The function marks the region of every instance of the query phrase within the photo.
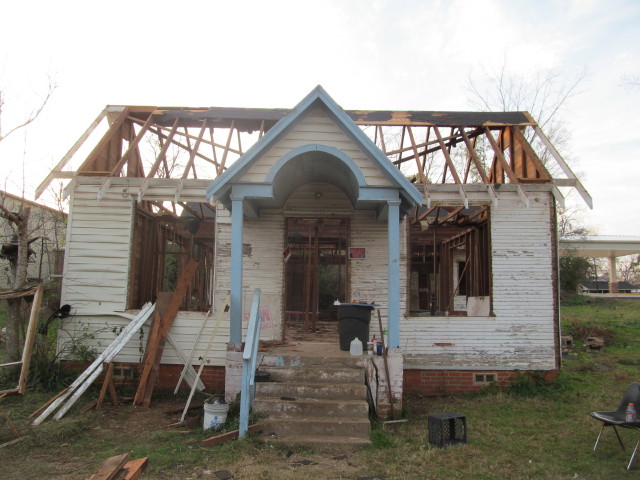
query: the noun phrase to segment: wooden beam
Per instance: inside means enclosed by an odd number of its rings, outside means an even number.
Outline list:
[[[58,163],[36,189],[35,194],[36,201],[46,189],[54,178],[69,178],[58,176],[63,173],[69,173],[74,174],[71,172],[61,172],[61,169],[65,167],[68,162],[84,143],[91,134],[104,118],[108,111],[105,108],[90,125]]]
[[[104,461],[98,471],[91,476],[88,480],[113,480],[116,475],[122,468],[127,462],[128,458],[128,454],[127,453],[117,456],[111,457]]]
[[[381,149],[385,155],[389,156],[390,154],[391,153],[387,152],[385,141],[383,134],[382,126],[376,126],[376,131],[380,133],[379,134]]]
[[[207,447],[215,446],[224,443],[228,441],[237,439],[239,435],[239,430],[235,430],[233,431],[211,437],[202,441],[200,445]],[[253,432],[258,432],[262,430],[262,424],[255,424],[248,427],[248,431]]]
[[[70,387],[67,387],[50,399],[44,404],[35,411],[28,416],[28,418],[32,418],[37,415],[38,415],[51,405],[54,401],[65,394],[69,391]]]
[[[196,126],[192,125],[185,125],[185,129],[184,133],[178,131],[178,134],[186,139],[196,140],[197,136],[190,133],[189,132],[188,128]],[[224,145],[216,143],[212,140],[211,141],[203,138],[202,142],[213,147],[224,149],[225,147]],[[157,123],[153,126],[160,131],[168,131],[169,127]],[[230,152],[240,155],[244,152],[230,147]],[[129,117],[141,126],[144,123],[139,119],[135,119],[135,117]],[[182,118],[176,117],[177,122]],[[206,119],[207,117],[203,117]]]
[[[44,294],[44,285],[40,284],[37,288],[33,301],[23,350],[21,371],[18,386],[18,393],[23,396],[26,392],[26,386],[33,349],[37,330],[38,320]]]
[[[438,128],[434,126],[433,128],[437,138],[440,145],[441,150],[445,157],[446,163],[449,167],[452,175],[456,184],[461,184],[461,181],[456,170],[452,160],[446,146],[445,145]]]
[[[218,171],[219,167],[219,163],[217,157],[216,148],[214,140],[214,129],[213,127],[209,127],[211,142],[213,158],[214,163],[216,168],[216,172]]]
[[[168,136],[164,134],[158,129],[151,127],[149,130],[153,133],[162,138],[169,141],[173,144],[189,152],[191,151],[190,147],[176,140],[175,138],[168,140]],[[195,154],[200,158],[206,161],[215,165],[216,164],[213,160],[199,152]],[[182,135],[178,130],[177,134]]]
[[[466,207],[458,207],[456,208],[455,208],[444,217],[437,222],[440,225],[444,224],[447,221],[455,216]]]
[[[108,389],[111,382],[112,384],[112,378],[114,366],[114,362],[110,362],[108,366],[98,399],[97,398],[96,409],[100,409],[102,405]]]
[[[483,183],[488,184],[490,183],[486,173],[483,168],[480,160],[475,151],[475,144],[472,144],[470,139],[463,127],[459,127],[460,132],[464,142],[472,159],[478,173],[482,179]]]
[[[538,156],[524,136],[520,129],[516,127],[512,127],[514,134],[516,142],[522,147],[526,156],[529,161],[531,161],[536,169],[539,176],[544,179],[550,180],[551,177],[548,171]]]
[[[93,150],[79,168],[77,173],[80,173],[84,170],[97,170],[93,165],[96,159],[103,151],[116,134],[120,133],[120,128],[124,123],[128,116],[129,108],[125,107],[117,118]]]
[[[147,371],[145,389],[141,383],[133,403],[143,403],[145,407],[149,407],[152,394],[158,374],[159,367],[167,335],[178,312],[188,288],[194,277],[199,264],[193,257],[185,266],[181,274],[175,289],[172,293],[165,311],[160,319],[158,330],[158,335],[153,353],[146,364],[143,373]]]
[[[414,153],[418,176],[420,183],[426,183],[424,172],[422,170],[419,158],[417,146],[416,146],[414,137],[413,132],[411,127],[407,127],[407,129],[412,148]]]
[[[227,140],[226,146],[224,147],[222,159],[217,174],[219,175],[223,172],[226,167],[226,162],[227,156],[230,150],[230,143],[233,135],[233,131],[235,127],[235,120],[233,120],[229,128],[229,134]]]
[[[148,464],[148,456],[140,459],[130,461],[126,463],[114,478],[114,480],[135,480],[139,479],[143,472],[146,468]]]
[[[417,217],[413,223],[418,223],[428,217],[428,215],[436,209],[436,207],[430,207],[430,208],[418,217]]]
[[[205,132],[207,128],[207,122],[206,117],[203,122],[202,127],[194,145],[191,151],[189,159],[181,177],[183,180],[187,178],[189,170],[193,168],[194,176],[195,178],[196,176],[195,168],[194,164],[195,156],[198,151],[200,144],[202,141]]]
[[[145,180],[139,190],[138,195],[138,202],[141,201],[144,194],[148,187],[148,179],[153,178],[156,174],[160,166],[161,162],[166,162],[166,153],[177,130],[178,126],[179,119],[176,119],[169,134],[168,139],[163,145],[162,141],[162,137],[158,137],[161,144],[161,149],[157,156],[155,161],[148,173]]]
[[[485,135],[489,141],[494,151],[494,153],[503,169],[506,173],[509,178],[510,182],[515,184],[519,183],[518,179],[508,163],[504,157],[502,152],[495,139],[491,133],[488,127],[484,127],[484,131]]]

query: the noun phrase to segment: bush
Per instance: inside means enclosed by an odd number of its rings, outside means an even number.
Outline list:
[[[613,343],[614,335],[612,330],[599,324],[593,320],[569,320],[567,332],[575,338],[573,339],[579,339],[584,342],[589,337],[600,337],[604,339],[605,345],[610,345]]]
[[[518,372],[516,376],[511,382],[506,390],[508,394],[523,397],[535,397],[533,396],[549,397],[558,395],[568,390],[569,386],[568,382],[561,373],[556,380],[552,381],[547,380],[544,373],[540,372]]]
[[[575,252],[569,252],[568,254],[561,256],[559,261],[560,267],[559,278],[560,276],[560,287],[563,292],[576,293],[579,282],[586,278],[588,270],[590,266],[588,258],[577,256]]]

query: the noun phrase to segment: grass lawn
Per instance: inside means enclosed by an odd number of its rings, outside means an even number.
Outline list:
[[[22,442],[0,450],[0,477],[4,479],[42,478],[73,479],[89,477],[107,457],[129,451],[131,458],[149,457],[149,466],[142,479],[216,479],[215,471],[227,470],[237,479],[374,479],[616,479],[640,476],[640,460],[631,474],[624,469],[639,435],[627,430],[620,431],[627,446],[627,453],[621,450],[612,431],[607,430],[597,452],[592,450],[600,425],[588,415],[592,410],[615,409],[628,383],[640,380],[640,301],[626,300],[608,301],[581,299],[568,301],[562,308],[564,334],[573,333],[575,347],[565,359],[559,380],[551,385],[536,385],[525,380],[506,391],[490,390],[474,395],[407,399],[405,407],[408,422],[393,432],[375,428],[372,433],[373,445],[344,455],[339,452],[321,453],[299,448],[289,449],[265,443],[254,437],[211,448],[202,448],[199,441],[211,435],[196,429],[188,431],[165,428],[177,417],[162,414],[165,409],[184,406],[184,399],[167,395],[159,397],[151,409],[105,406],[102,410],[82,415],[73,409],[63,420],[32,429],[26,416],[51,397],[52,393],[30,392],[24,397],[4,398],[0,404],[26,437]],[[468,444],[444,449],[427,444],[427,414],[456,411],[467,416]],[[603,353],[586,353],[581,340],[582,335],[604,335],[608,343]],[[12,438],[5,422],[0,417],[0,443]],[[90,395],[77,402],[82,405],[89,401]]]

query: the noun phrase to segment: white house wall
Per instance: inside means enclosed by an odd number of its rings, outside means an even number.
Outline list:
[[[368,210],[354,210],[347,196],[335,186],[322,183],[314,183],[301,186],[294,192],[281,210],[263,210],[256,220],[245,219],[243,237],[243,305],[244,309],[243,338],[246,332],[247,316],[254,288],[262,288],[262,306],[268,308],[271,324],[265,327],[261,335],[262,340],[280,339],[284,309],[282,304],[284,285],[284,265],[282,254],[284,248],[285,217],[337,217],[350,219],[349,247],[366,247],[366,258],[349,260],[350,291],[349,298],[342,298],[341,301],[363,300],[374,300],[381,308],[385,329],[386,319],[388,264],[388,246],[387,223],[376,219],[376,212]],[[217,212],[216,247],[216,297],[220,297],[230,290],[230,267],[231,227],[229,212],[219,205]],[[405,302],[407,291],[405,227],[403,221],[401,229],[401,302]],[[371,333],[378,333],[377,317],[374,313]],[[321,191],[320,199],[315,195]]]
[[[97,202],[97,192],[104,179],[94,179],[76,184],[71,197],[62,297],[62,303],[73,305],[72,317],[62,320],[58,343],[59,350],[67,350],[71,345],[71,339],[82,339],[85,347],[102,351],[115,339],[120,330],[128,324],[129,320],[112,313],[126,310],[134,200],[111,191],[101,200]],[[188,355],[194,345],[206,314],[205,312],[178,312],[170,332],[184,354]],[[223,365],[229,336],[229,314],[223,311],[210,354],[210,365]],[[149,327],[147,323],[142,333],[134,336],[116,357],[115,362],[140,362],[147,339]],[[196,359],[204,354],[214,327],[216,317],[211,313],[192,357]],[[162,359],[164,364],[182,364],[172,345],[167,341]],[[224,303],[224,295],[216,297],[217,303]],[[129,310],[128,314],[135,314],[137,310]],[[62,357],[70,360],[71,355],[67,354]]]
[[[336,148],[350,157],[362,172],[368,185],[377,186],[391,186],[390,182],[383,174],[343,132],[335,122],[326,115],[322,109],[317,108],[313,110],[276,144],[257,160],[242,178],[242,182],[264,182],[271,168],[277,161],[291,150],[310,143],[320,144]]]
[[[24,204],[31,206],[31,210],[28,225],[28,238],[42,237],[30,244],[30,249],[36,253],[29,258],[27,274],[29,280],[39,279],[46,283],[55,272],[57,256],[57,250],[62,249],[65,242],[66,220],[66,214],[62,212],[26,200]],[[4,207],[13,212],[21,211],[23,200],[5,192],[0,192],[0,199],[3,203]],[[6,259],[0,259],[0,288],[5,289],[11,288],[11,281],[10,262]],[[8,220],[0,219],[0,244],[7,244],[11,243],[15,232]]]
[[[405,368],[463,368],[554,369],[555,323],[553,280],[553,241],[551,220],[554,199],[547,193],[538,193],[530,198],[530,208],[525,207],[515,195],[501,195],[498,208],[491,208],[492,302],[495,316],[483,317],[409,317],[401,320],[401,348],[407,356]]]

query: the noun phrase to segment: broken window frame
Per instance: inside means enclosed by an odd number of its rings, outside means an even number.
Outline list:
[[[180,311],[189,311],[206,312],[211,308],[213,295],[214,235],[215,223],[213,219],[201,219],[185,216],[156,215],[147,209],[138,207],[135,212],[133,238],[131,245],[131,267],[127,306],[132,309],[139,309],[144,303],[155,300],[159,291],[174,291],[171,287],[171,277],[176,283],[189,258],[195,258],[199,263],[195,276],[189,287],[180,307]],[[168,270],[168,258],[176,258],[175,269]]]
[[[441,206],[430,209],[421,215],[415,215],[409,222],[407,239],[409,262],[409,284],[407,306],[410,316],[486,316],[477,312],[468,313],[470,297],[483,297],[483,302],[490,302],[492,285],[490,246],[490,210],[488,206],[467,208]],[[465,306],[461,309],[459,301],[460,296],[465,296]],[[493,316],[491,304],[486,315]]]

